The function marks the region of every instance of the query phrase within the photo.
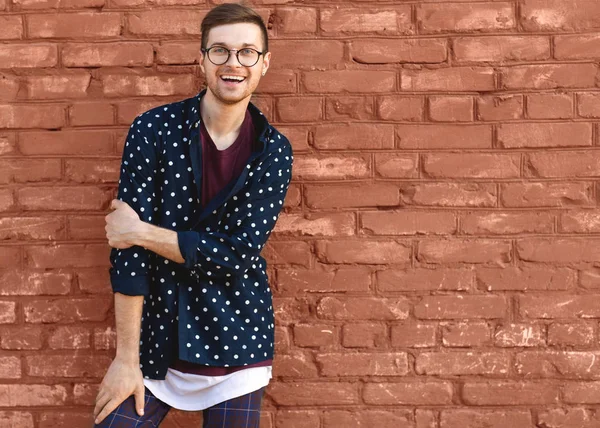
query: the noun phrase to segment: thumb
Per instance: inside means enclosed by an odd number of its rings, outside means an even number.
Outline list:
[[[108,208],[115,210],[113,209],[117,209],[120,204],[123,202],[118,199],[113,199],[110,204],[110,207]]]
[[[144,394],[145,389],[144,385],[139,386],[134,393],[135,405],[137,412],[139,416],[143,416],[144,414],[144,399],[145,401]]]

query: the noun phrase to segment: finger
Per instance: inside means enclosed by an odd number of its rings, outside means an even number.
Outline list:
[[[111,399],[110,395],[108,394],[102,394],[104,395],[98,397],[96,401],[96,403],[93,414],[95,418],[99,415],[101,411]]]
[[[97,417],[96,416],[95,423],[98,424],[100,423],[112,412],[122,403],[115,399],[112,399],[104,406]]]
[[[113,209],[117,209],[123,202],[118,199],[114,199],[111,201],[110,208]]]
[[[144,414],[144,405],[145,399],[144,395],[145,389],[142,385],[142,387],[138,387],[134,395],[135,401],[135,405],[137,412],[139,416],[143,416]]]

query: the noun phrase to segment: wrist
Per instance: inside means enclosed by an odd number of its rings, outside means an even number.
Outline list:
[[[139,353],[135,353],[122,351],[117,350],[115,358],[117,361],[125,365],[139,367]]]
[[[148,237],[150,233],[151,225],[140,220],[138,224],[135,228],[133,232],[131,232],[128,240],[131,245],[136,246],[141,246],[146,248]]]

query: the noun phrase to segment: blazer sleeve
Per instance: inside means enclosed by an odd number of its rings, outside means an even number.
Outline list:
[[[125,202],[135,210],[143,221],[154,224],[153,217],[157,214],[159,201],[155,192],[155,180],[157,168],[156,139],[151,129],[152,124],[140,114],[133,122],[129,130],[123,151],[117,199]],[[110,277],[113,291],[128,295],[148,295],[150,281],[149,274],[154,257],[153,253],[139,246],[135,246],[125,249],[112,249],[110,255]]]
[[[263,162],[263,166],[269,161],[261,180],[251,180],[251,185],[227,202],[229,215],[233,215],[236,220],[234,227],[225,227],[223,231],[178,231],[178,244],[185,261],[185,266],[194,271],[198,277],[218,278],[229,277],[243,274],[258,258],[279,216],[291,179],[293,158],[291,145],[287,142],[274,152]],[[250,177],[257,174],[250,172]]]

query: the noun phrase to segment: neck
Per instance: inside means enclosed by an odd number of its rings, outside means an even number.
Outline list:
[[[243,122],[250,99],[249,97],[235,104],[226,104],[217,99],[209,89],[201,100],[201,107],[200,111],[202,119],[211,136],[219,137],[234,133],[239,130]]]

